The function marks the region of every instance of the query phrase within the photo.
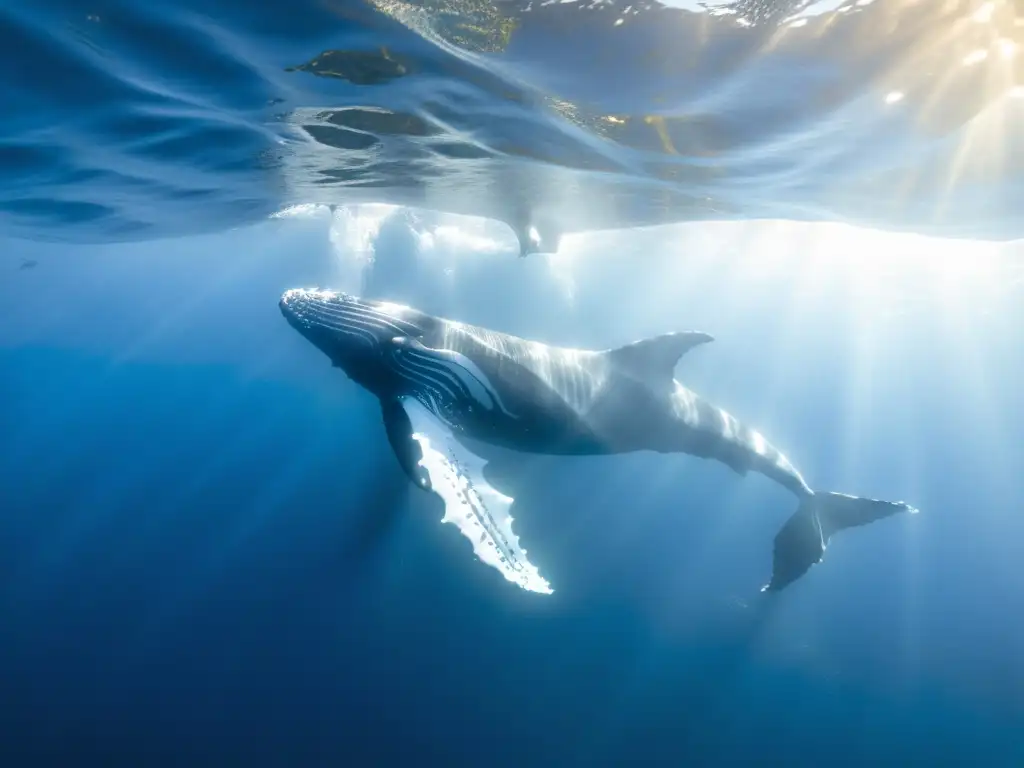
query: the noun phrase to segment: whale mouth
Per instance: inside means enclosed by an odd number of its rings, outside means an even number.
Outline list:
[[[375,325],[363,319],[366,314],[360,306],[360,302],[347,294],[319,288],[293,288],[284,292],[279,299],[279,310],[289,324],[304,336],[318,345],[331,336],[348,332],[359,326],[365,327]]]
[[[407,308],[386,302],[361,299],[346,293],[320,288],[293,288],[284,292],[279,299],[279,309],[289,324],[309,340],[328,353],[337,351],[338,346],[367,346],[378,347],[397,337],[418,337],[422,331],[413,317],[407,316]]]

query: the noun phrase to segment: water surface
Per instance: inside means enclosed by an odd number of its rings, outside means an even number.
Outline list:
[[[525,247],[555,250],[564,232],[680,221],[767,218],[837,221],[944,236],[999,240],[1021,238],[1022,154],[1024,17],[1015,2],[887,0],[813,3],[800,0],[660,3],[491,1],[450,3],[346,0],[251,3],[234,0],[139,3],[41,1],[8,3],[0,13],[0,58],[6,119],[0,131],[0,225],[21,236],[82,242],[174,236],[252,223],[293,204],[386,202],[496,218],[510,225]]]

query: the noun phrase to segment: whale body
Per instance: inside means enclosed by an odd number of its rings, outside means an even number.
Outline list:
[[[759,433],[691,391],[673,378],[677,361],[692,348],[712,341],[712,337],[699,331],[672,332],[603,351],[555,347],[423,313],[411,307],[318,289],[293,289],[283,293],[278,306],[288,322],[354,381],[379,398],[387,437],[403,470],[418,487],[437,493],[445,501],[445,518],[469,538],[478,557],[524,589],[544,593],[553,591],[511,531],[511,499],[493,488],[484,477],[485,460],[469,444],[488,444],[522,452],[553,455],[606,455],[646,450],[685,454],[720,461],[739,473],[758,472],[794,494],[799,506],[774,539],[772,575],[761,591],[780,591],[821,560],[832,534],[915,508],[908,504],[813,490],[785,455]]]

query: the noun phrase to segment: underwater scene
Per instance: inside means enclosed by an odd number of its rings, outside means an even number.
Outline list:
[[[1024,766],[1024,752],[1024,222],[1024,6],[1010,0],[444,0],[156,0],[13,0],[0,14],[0,570],[0,765],[6,766],[770,766]]]

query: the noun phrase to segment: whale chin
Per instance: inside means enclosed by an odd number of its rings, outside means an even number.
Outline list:
[[[336,367],[372,365],[379,362],[396,339],[414,339],[422,336],[425,316],[413,309],[383,301],[361,299],[346,293],[320,288],[293,288],[284,292],[279,299],[279,310],[288,323],[308,341],[324,353]]]

